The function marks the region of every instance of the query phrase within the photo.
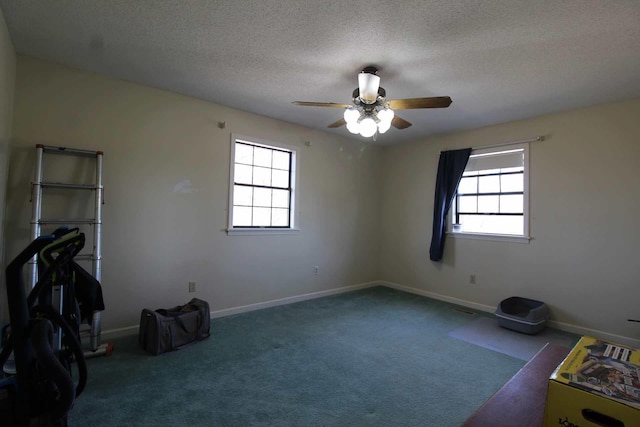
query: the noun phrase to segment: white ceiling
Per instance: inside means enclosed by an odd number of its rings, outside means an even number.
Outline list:
[[[284,0],[0,0],[1,6],[16,52],[199,98],[243,110],[358,139],[343,127],[332,131],[325,127],[341,117],[341,109],[291,106],[293,100],[348,103],[357,84],[356,74],[366,65],[377,65],[389,99],[450,95],[454,102],[449,108],[399,111],[398,115],[414,124],[406,130],[392,129],[378,138],[378,143],[389,144],[612,101],[640,97],[640,1],[636,0]]]

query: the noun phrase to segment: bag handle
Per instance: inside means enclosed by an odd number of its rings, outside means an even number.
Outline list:
[[[172,317],[181,328],[184,332],[188,334],[189,332],[185,325],[180,317],[181,313],[179,312],[169,311],[165,309],[157,309],[156,312],[166,317]]]

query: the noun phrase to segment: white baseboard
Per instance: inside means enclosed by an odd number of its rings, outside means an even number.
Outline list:
[[[374,282],[370,282],[322,291],[305,294],[269,301],[231,308],[219,310],[211,312],[211,318],[216,318],[248,312],[287,304],[339,294],[363,289],[375,286],[381,285],[381,282],[376,281]]]
[[[550,320],[548,323],[550,327],[567,332],[573,333],[579,335],[585,335],[611,342],[630,346],[636,348],[640,348],[640,340],[628,337],[566,323]],[[390,282],[381,281],[380,284],[391,288],[439,300],[489,313],[494,313],[496,307],[489,306],[439,294],[420,289],[405,286]]]
[[[554,328],[568,332],[574,333],[580,335],[585,335],[604,340],[613,343],[617,343],[636,348],[640,348],[640,340],[624,336],[587,328],[571,324],[550,320],[549,325]]]
[[[405,286],[390,282],[384,282],[378,282],[384,286],[402,291],[427,297],[442,301],[485,312],[494,313],[495,307],[480,304],[465,300],[443,295],[420,289]]]
[[[305,294],[257,303],[225,309],[210,312],[212,319],[273,307],[313,299],[354,291],[363,289],[375,286],[384,285],[382,282],[375,281],[353,285]],[[138,333],[139,325],[134,325],[126,327],[102,331],[101,336],[102,341],[119,337]]]
[[[436,293],[385,281],[373,281],[365,283],[353,285],[273,300],[219,310],[211,311],[211,318],[218,318],[283,305],[354,291],[376,286],[383,286],[418,295],[493,314],[496,311],[494,307]],[[552,320],[548,324],[553,328],[580,335],[586,335],[612,342],[618,343],[640,349],[640,340],[610,333]],[[103,342],[118,337],[137,333],[139,326],[134,325],[126,327],[102,331],[101,337]]]
[[[138,333],[139,325],[130,326],[126,327],[107,330],[101,331],[100,337],[100,341],[103,343],[111,339],[118,338],[124,336],[136,334]]]

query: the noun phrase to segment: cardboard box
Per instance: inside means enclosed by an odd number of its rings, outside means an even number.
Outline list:
[[[551,376],[548,384],[547,401],[545,411],[544,426],[588,427],[625,427],[640,426],[640,350],[588,337],[583,337]]]

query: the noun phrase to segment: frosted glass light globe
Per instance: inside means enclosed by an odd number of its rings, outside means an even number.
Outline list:
[[[391,123],[392,120],[394,116],[394,114],[393,110],[386,108],[381,110],[377,113],[378,117],[382,122],[387,123]]]
[[[377,130],[377,125],[373,118],[369,117],[365,117],[359,124],[359,133],[364,137],[370,137],[374,135]]]
[[[360,115],[359,111],[352,107],[350,107],[344,111],[344,120],[348,123],[356,123]]]
[[[348,131],[353,134],[358,134],[359,132],[359,126],[357,122],[350,122],[352,123],[347,122],[346,126]]]
[[[388,131],[391,126],[391,121],[381,121],[378,125],[378,132],[381,134],[386,133],[384,132]]]

